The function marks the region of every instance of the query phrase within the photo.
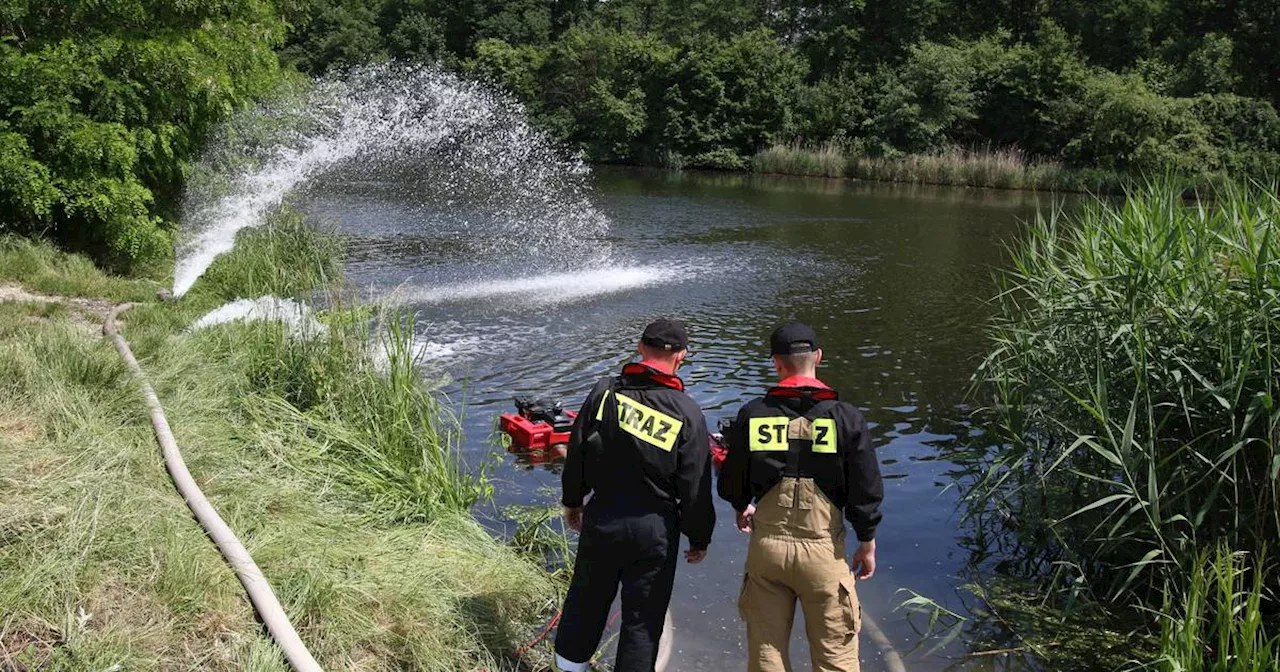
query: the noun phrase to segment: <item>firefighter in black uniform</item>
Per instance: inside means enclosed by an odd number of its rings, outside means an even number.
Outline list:
[[[603,635],[611,605],[621,583],[622,619],[614,670],[621,672],[653,672],[665,616],[672,592],[681,532],[689,539],[688,563],[699,563],[705,556],[715,522],[712,494],[709,443],[704,416],[675,373],[687,354],[688,332],[679,320],[659,319],[645,328],[638,348],[643,361],[626,365],[619,376],[606,378],[594,385],[574,423],[563,472],[563,502],[566,525],[581,533],[574,570],[555,641],[556,665],[565,672],[585,672]]]
[[[871,578],[875,568],[875,531],[880,519],[883,485],[865,421],[860,412],[815,377],[822,354],[813,329],[795,321],[778,328],[771,337],[771,353],[781,381],[763,397],[744,405],[727,434],[728,454],[719,476],[719,492],[738,512],[738,528],[751,534],[739,608],[748,630],[748,669],[752,672],[782,672],[790,669],[788,648],[797,599],[802,606],[814,672],[856,672],[859,668],[857,634],[862,620],[853,581]],[[850,563],[845,562],[845,519],[852,524],[860,544]]]

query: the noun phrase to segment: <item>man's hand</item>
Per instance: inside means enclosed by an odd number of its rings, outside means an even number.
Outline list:
[[[874,575],[876,566],[876,545],[874,540],[871,541],[861,542],[851,561],[851,568],[854,573],[857,580],[865,580],[869,579]]]
[[[583,507],[564,507],[563,512],[563,516],[566,526],[576,532],[581,532],[583,517]]]
[[[753,518],[756,508],[753,504],[749,504],[745,510],[737,513],[737,526],[740,531],[744,533],[752,533]]]
[[[705,559],[707,553],[706,549],[697,550],[689,549],[686,553],[686,559],[689,564],[697,564],[701,562]]]

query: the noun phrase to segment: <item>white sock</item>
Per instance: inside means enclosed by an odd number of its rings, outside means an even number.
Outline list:
[[[579,663],[570,661],[557,653],[555,657],[556,668],[562,672],[588,672],[590,665],[589,661]]]

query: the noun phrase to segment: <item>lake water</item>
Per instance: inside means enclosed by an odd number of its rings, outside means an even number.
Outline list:
[[[774,325],[796,318],[815,326],[826,354],[820,376],[868,416],[886,483],[883,523],[878,531],[878,574],[857,587],[864,610],[906,655],[921,639],[898,605],[911,589],[965,614],[957,589],[971,557],[964,548],[949,460],[970,441],[964,392],[984,348],[982,332],[993,287],[992,274],[1004,261],[1003,245],[1017,235],[1020,223],[1051,201],[1026,193],[871,184],[837,180],[665,172],[599,168],[592,174],[589,199],[608,221],[605,234],[575,242],[573,255],[524,244],[540,235],[486,222],[482,204],[423,200],[411,182],[392,180],[317,184],[300,203],[306,211],[334,219],[351,239],[347,274],[372,294],[396,293],[417,310],[428,376],[448,375],[444,390],[460,411],[466,449],[476,460],[495,452],[494,423],[516,394],[536,393],[560,399],[574,409],[594,382],[629,359],[642,327],[656,315],[676,315],[691,324],[693,355],[681,372],[690,394],[705,410],[710,426],[774,382],[765,342]],[[672,670],[720,670],[744,667],[744,630],[735,611],[747,538],[735,531],[731,507],[717,501],[718,527],[706,563],[679,567],[673,611],[677,632]],[[495,472],[498,505],[558,502],[558,474],[505,457]],[[924,654],[925,648],[905,656],[908,670],[1000,668],[989,658],[966,660],[963,644]],[[864,633],[863,670],[883,670],[883,660]],[[809,669],[797,617],[796,669]]]

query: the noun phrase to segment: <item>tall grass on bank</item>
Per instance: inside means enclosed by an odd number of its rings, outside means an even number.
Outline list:
[[[1245,554],[1232,553],[1220,545],[1213,553],[1198,554],[1184,588],[1168,591],[1160,613],[1160,655],[1151,667],[1162,672],[1257,672],[1280,669],[1280,635],[1270,636],[1266,633],[1263,599],[1264,589],[1264,572],[1258,569],[1266,563]]]
[[[103,298],[115,301],[143,301],[153,299],[160,284],[157,280],[131,279],[108,275],[100,270],[85,256],[67,254],[56,249],[53,244],[12,235],[0,236],[0,281],[20,282],[31,291],[81,298]]]
[[[843,149],[832,143],[812,148],[793,143],[789,145],[774,145],[763,150],[754,155],[751,160],[751,171],[758,173],[773,173],[791,175],[829,177],[844,177],[848,160]]]
[[[1069,218],[1053,215],[1032,222],[1012,252],[1012,270],[1002,275],[988,356],[975,376],[976,391],[987,405],[981,415],[999,439],[981,462],[967,497],[976,516],[997,516],[1023,541],[1024,569],[1056,580],[1075,595],[1122,605],[1159,605],[1165,586],[1179,586],[1196,568],[1199,550],[1218,544],[1256,554],[1280,541],[1278,470],[1280,354],[1272,344],[1280,335],[1280,201],[1273,188],[1225,186],[1199,205],[1187,206],[1176,188],[1154,185],[1132,193],[1122,205],[1097,199]],[[1275,566],[1259,567],[1274,586]]]
[[[370,328],[368,311],[339,305],[326,312],[326,333],[298,336],[276,322],[224,327],[199,337],[214,352],[241,363],[254,393],[244,408],[257,422],[273,424],[301,457],[302,468],[319,468],[345,489],[346,496],[366,502],[367,511],[392,522],[425,522],[448,513],[465,512],[491,492],[483,463],[471,470],[461,455],[461,433],[455,419],[423,381],[413,341],[413,316],[394,311],[378,316],[378,326]]]

